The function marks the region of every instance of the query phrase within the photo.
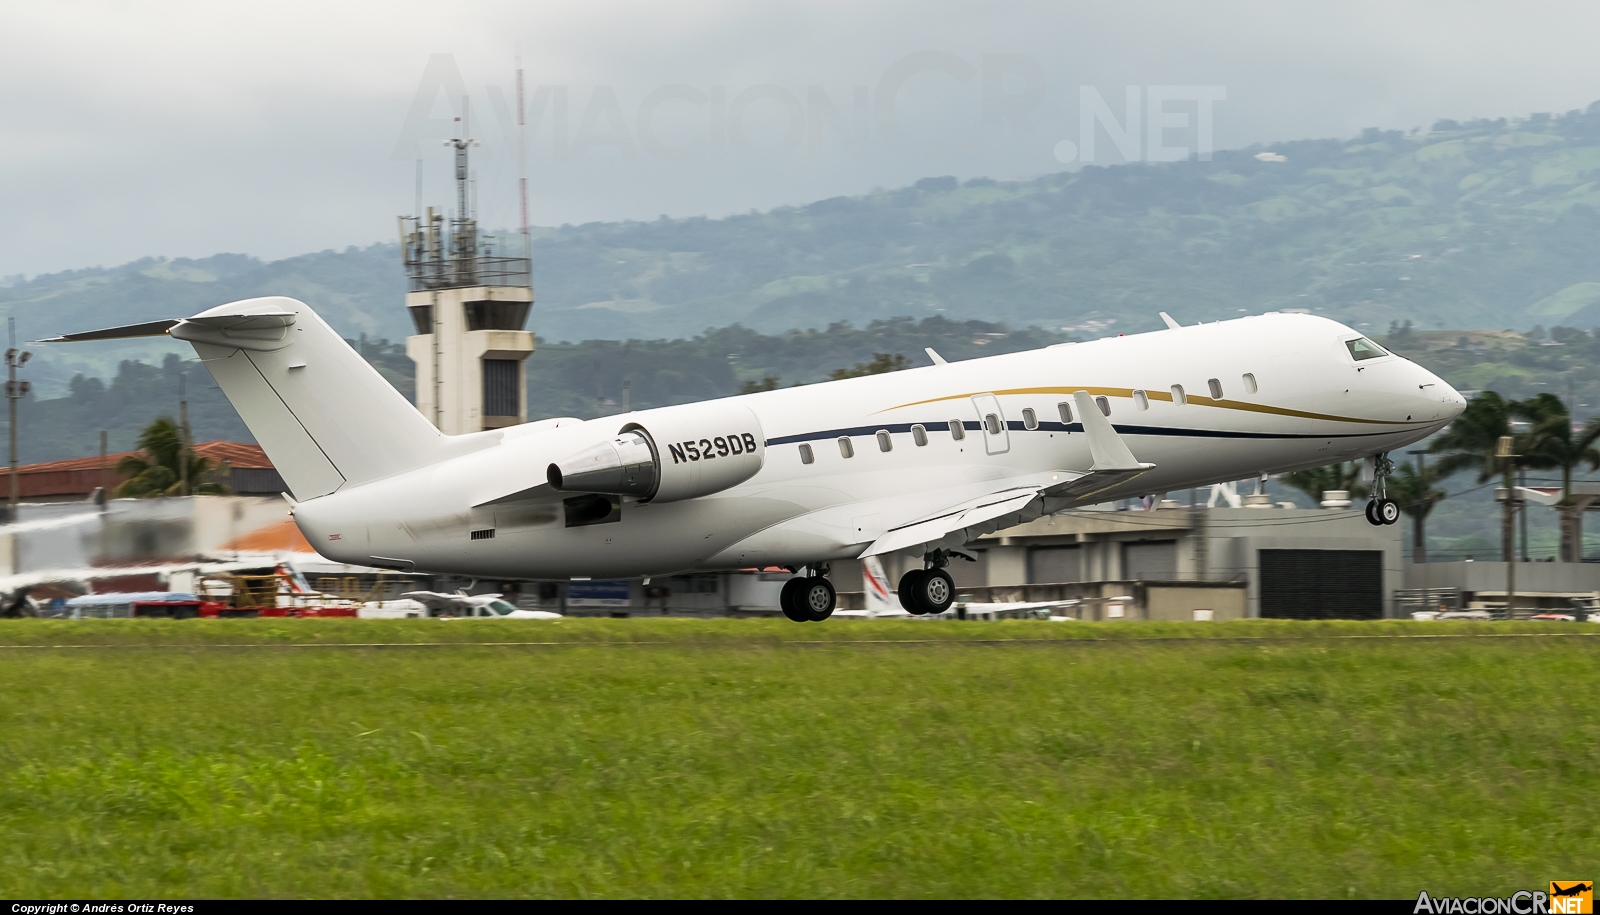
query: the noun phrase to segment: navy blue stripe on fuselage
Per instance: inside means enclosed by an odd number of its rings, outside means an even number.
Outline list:
[[[1328,440],[1389,435],[1410,430],[1394,430],[1366,433],[1272,433],[1159,427],[1113,424],[1113,428],[1121,435],[1134,435],[1234,439],[1273,440]],[[894,434],[909,434],[914,423],[897,423],[826,430],[769,438],[765,445],[770,446],[836,439],[843,437],[871,437],[881,430]],[[1035,429],[1028,430],[1021,421],[1007,421],[1007,429],[1015,432],[1082,433],[1082,423],[1039,422]],[[949,432],[950,422],[920,423],[928,432]],[[982,431],[982,423],[966,420],[962,425],[966,431]],[[1418,427],[1427,425],[1419,422]]]

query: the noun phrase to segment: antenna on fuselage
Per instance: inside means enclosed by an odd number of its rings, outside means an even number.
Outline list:
[[[1168,329],[1180,329],[1182,325],[1174,319],[1167,313],[1163,311],[1158,313]]]

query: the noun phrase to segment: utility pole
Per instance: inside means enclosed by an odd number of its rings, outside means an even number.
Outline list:
[[[192,493],[189,476],[190,468],[190,432],[187,409],[186,390],[186,372],[180,372],[179,377],[180,414],[179,427],[179,450],[178,457],[180,477],[180,495],[188,496]]]
[[[1427,499],[1428,491],[1425,472],[1425,458],[1426,450],[1409,450],[1408,454],[1416,456],[1417,474],[1420,488],[1419,499],[1413,503],[1414,515],[1413,556],[1413,564],[1423,564],[1427,563],[1425,530],[1422,509]]]
[[[1496,457],[1503,461],[1503,478],[1506,483],[1506,503],[1502,524],[1502,536],[1508,541],[1504,552],[1507,568],[1506,601],[1506,618],[1511,620],[1515,591],[1515,581],[1516,559],[1514,542],[1510,542],[1514,536],[1515,499],[1519,496],[1513,483],[1511,470],[1518,455],[1514,453],[1514,436],[1507,435],[1499,437],[1497,444]]]
[[[27,394],[31,387],[29,382],[17,380],[17,371],[31,358],[31,353],[16,349],[15,318],[8,317],[9,347],[5,355],[8,371],[6,394],[9,410],[8,414],[10,491],[9,496],[9,521],[17,521],[20,490],[18,466],[17,402]]]
[[[99,481],[100,498],[98,507],[101,511],[105,511],[105,503],[110,497],[109,493],[108,464],[108,434],[107,430],[102,430],[99,435],[100,448]]]

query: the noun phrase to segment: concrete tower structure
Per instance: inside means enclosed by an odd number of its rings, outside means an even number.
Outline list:
[[[513,425],[527,421],[525,361],[535,348],[534,334],[524,329],[534,296],[531,281],[531,260],[526,256],[509,256],[500,240],[480,233],[469,204],[468,149],[475,141],[464,138],[446,141],[454,147],[458,196],[456,215],[447,219],[430,206],[424,215],[400,218],[401,245],[408,279],[406,304],[418,334],[407,337],[407,354],[416,364],[416,405],[421,412],[446,434],[463,434]]]

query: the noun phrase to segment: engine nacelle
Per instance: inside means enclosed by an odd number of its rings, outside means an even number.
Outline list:
[[[546,474],[551,487],[559,491],[600,493],[636,497],[643,501],[670,502],[699,497],[728,489],[753,477],[763,467],[765,444],[758,418],[748,407],[728,401],[713,401],[634,413],[614,437],[550,465]]]

